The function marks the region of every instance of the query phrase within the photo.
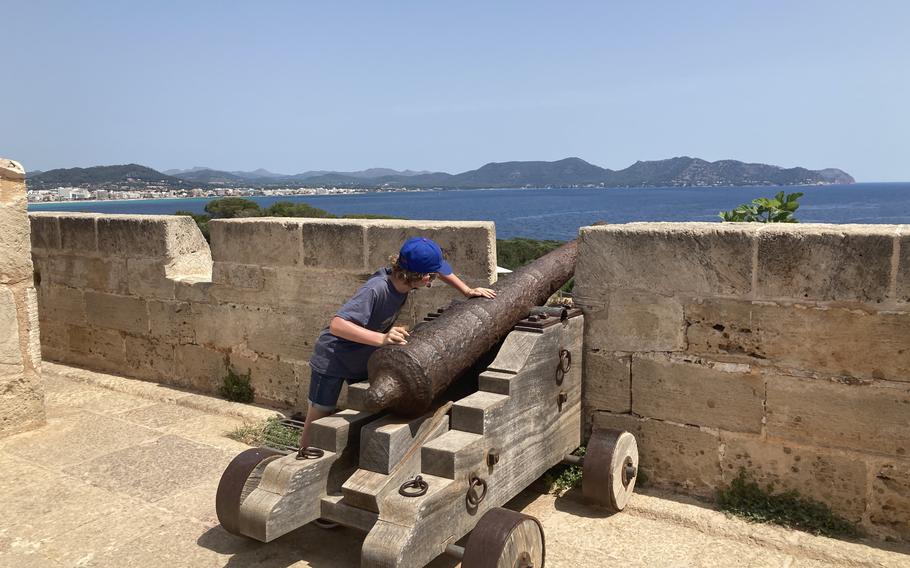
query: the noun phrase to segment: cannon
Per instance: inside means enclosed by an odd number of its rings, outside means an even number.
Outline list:
[[[622,511],[634,489],[638,465],[636,439],[626,431],[594,430],[583,459],[571,455],[581,444],[581,364],[584,317],[579,309],[535,307],[572,275],[572,265],[557,278],[533,266],[497,287],[497,301],[474,299],[429,316],[412,335],[412,350],[380,348],[371,360],[371,382],[349,385],[347,408],[312,423],[311,448],[253,448],[238,455],[224,471],[216,495],[216,510],[220,522],[227,531],[266,543],[320,517],[366,533],[361,552],[361,567],[422,567],[443,553],[461,559],[466,568],[494,566],[544,566],[546,549],[543,528],[535,518],[501,507],[557,463],[584,463],[583,496],[612,511]],[[454,398],[440,397],[455,376],[463,377],[478,360],[489,362],[475,371],[476,391]],[[574,244],[560,252],[574,266]],[[398,373],[398,361],[407,361]]]

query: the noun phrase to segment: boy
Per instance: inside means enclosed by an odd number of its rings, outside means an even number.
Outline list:
[[[378,270],[335,315],[328,326],[319,334],[310,362],[312,372],[308,399],[309,405],[300,439],[300,448],[308,447],[311,421],[333,414],[343,381],[356,382],[367,380],[367,359],[378,347],[391,344],[406,344],[409,333],[405,327],[392,326],[410,292],[421,287],[429,287],[436,277],[468,297],[495,298],[495,292],[488,288],[470,288],[454,274],[450,265],[444,259],[440,247],[432,240],[422,237],[414,237],[405,241],[396,257],[391,258],[391,266]]]

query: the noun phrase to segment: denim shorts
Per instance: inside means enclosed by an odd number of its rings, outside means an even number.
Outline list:
[[[312,370],[311,374],[308,397],[308,401],[315,409],[334,413],[337,403],[345,379],[327,375]],[[359,381],[346,381],[350,383]]]

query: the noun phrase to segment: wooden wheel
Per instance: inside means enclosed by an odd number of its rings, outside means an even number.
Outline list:
[[[493,508],[484,514],[471,533],[466,544],[462,565],[465,568],[540,568],[544,566],[545,554],[544,532],[540,523],[536,518],[503,508]]]
[[[582,485],[583,495],[597,504],[616,512],[623,510],[633,492],[639,464],[639,458],[637,444],[634,436],[628,432],[613,430],[595,430],[589,440],[584,458]]]
[[[216,514],[223,528],[229,532],[240,535],[239,528],[239,511],[244,498],[258,485],[262,470],[267,463],[284,455],[276,451],[266,448],[253,448],[240,453],[229,464],[222,475],[216,494]]]

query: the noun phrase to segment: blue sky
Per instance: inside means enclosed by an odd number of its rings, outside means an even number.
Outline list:
[[[686,155],[712,160],[728,158],[810,168],[840,167],[862,181],[910,181],[910,33],[910,1],[829,1],[547,2],[204,2],[0,1],[6,19],[0,45],[6,63],[0,94],[4,116],[0,156],[18,159],[29,170],[135,162],[161,169],[203,166],[229,170],[263,168],[287,174],[314,169],[352,170],[378,166],[456,172],[472,169],[492,160],[553,160],[575,155],[603,167],[622,169],[635,161]]]

